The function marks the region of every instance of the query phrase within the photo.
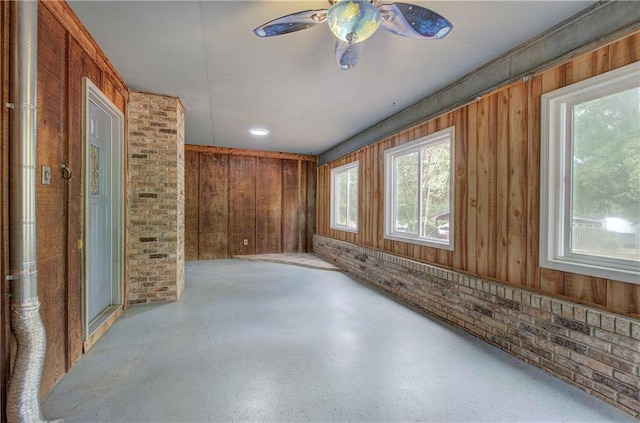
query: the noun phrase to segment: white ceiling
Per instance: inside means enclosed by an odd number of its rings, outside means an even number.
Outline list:
[[[84,1],[70,1],[71,6],[132,90],[180,97],[186,112],[186,143],[311,154],[319,154],[459,79],[474,69],[589,6],[595,1],[405,1],[431,9],[451,21],[454,28],[444,40],[419,40],[403,38],[379,29],[367,42],[358,65],[350,71],[339,70],[333,52],[335,39],[325,24],[287,35],[262,39],[251,33],[255,27],[281,16],[303,10],[328,8],[327,1]],[[260,138],[247,133],[252,127],[265,127],[271,132],[267,137]]]

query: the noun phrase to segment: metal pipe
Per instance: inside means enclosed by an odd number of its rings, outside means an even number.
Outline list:
[[[11,373],[7,395],[7,422],[43,422],[40,406],[39,394],[46,347],[45,330],[39,312],[37,277],[36,199],[37,107],[37,49],[38,1],[16,1],[11,3],[12,30],[11,35],[10,116],[9,186],[9,276],[11,303],[11,326],[16,338],[17,350]]]

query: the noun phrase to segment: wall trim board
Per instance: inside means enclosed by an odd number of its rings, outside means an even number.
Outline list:
[[[228,147],[195,145],[191,144],[188,144],[184,146],[186,151],[191,151],[214,154],[213,153],[237,156],[248,156],[268,158],[286,159],[308,161],[316,163],[317,161],[317,156],[300,154],[294,153],[276,152],[248,149],[240,149]]]
[[[461,107],[475,98],[491,92],[504,85],[549,67],[557,65],[582,52],[639,28],[637,3],[632,1],[620,1],[602,1],[595,4],[480,67],[441,90],[383,120],[324,152],[317,157],[319,165],[333,161],[421,122]]]
[[[601,310],[563,298],[558,298],[445,268],[431,265],[378,250],[326,237],[314,235],[314,250],[316,254],[357,278],[397,298],[402,302],[460,328],[470,334],[636,417],[640,417],[640,362],[637,357],[640,350],[640,320]]]
[[[117,310],[112,314],[90,335],[87,340],[83,342],[83,354],[87,353],[95,344],[113,325],[121,316],[125,310],[125,304],[117,306]],[[69,368],[67,371],[71,370]]]

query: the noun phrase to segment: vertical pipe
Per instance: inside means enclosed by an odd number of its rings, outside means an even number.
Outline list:
[[[37,45],[38,1],[16,1],[11,4],[12,29],[11,36],[10,117],[9,179],[9,275],[11,302],[11,327],[16,337],[17,351],[10,378],[7,396],[7,418],[9,422],[44,422],[40,411],[39,392],[46,348],[45,330],[39,313],[39,304],[37,291],[36,186],[37,121],[36,117],[37,95]]]

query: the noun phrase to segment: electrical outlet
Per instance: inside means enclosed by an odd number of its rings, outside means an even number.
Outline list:
[[[248,245],[248,239],[244,239],[243,241],[243,245],[246,246]]]

